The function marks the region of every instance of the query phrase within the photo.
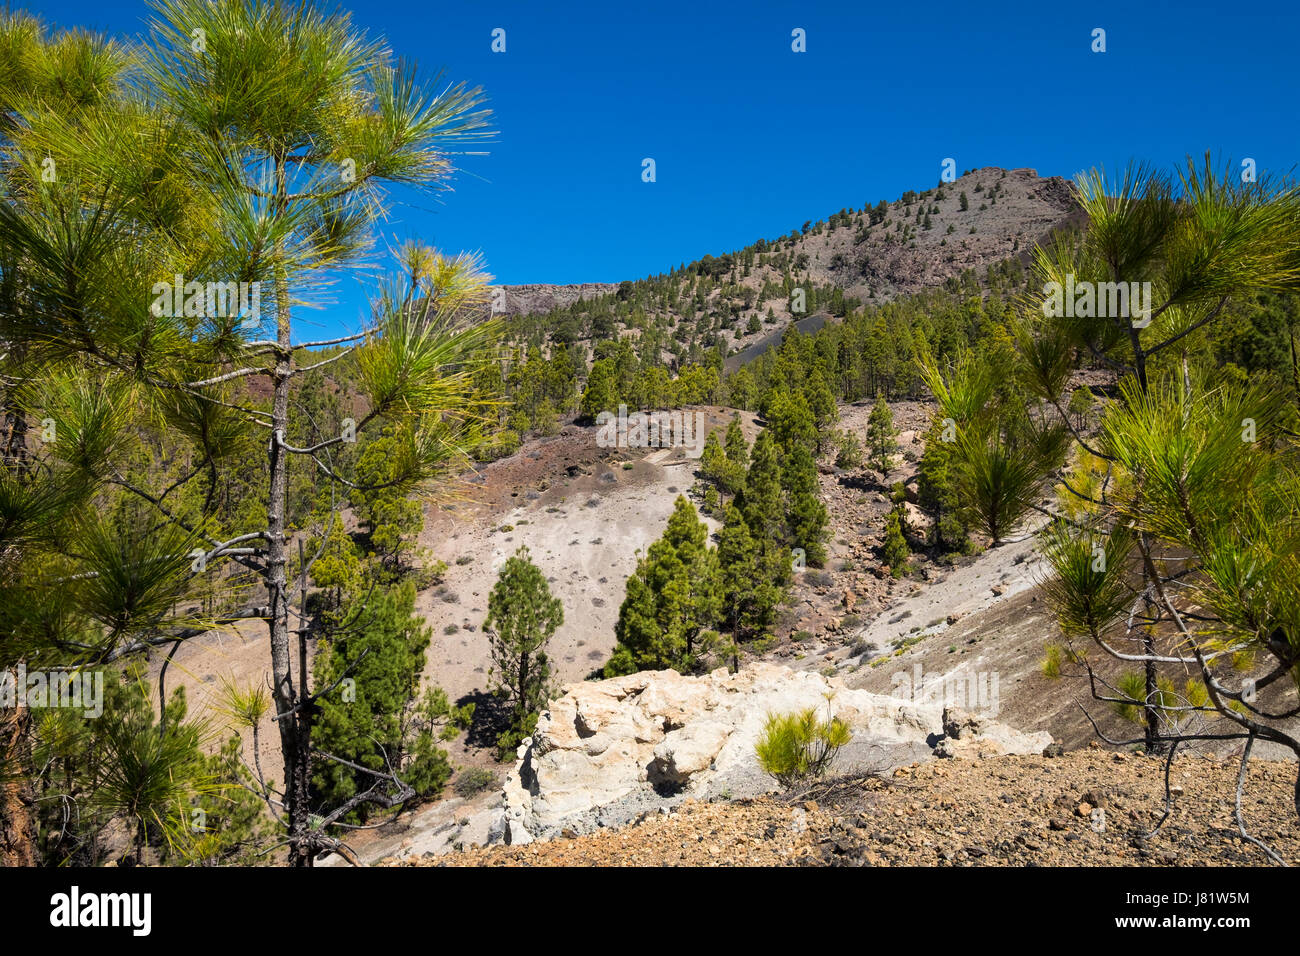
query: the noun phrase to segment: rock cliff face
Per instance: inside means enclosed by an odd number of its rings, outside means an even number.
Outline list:
[[[841,751],[833,772],[877,771],[933,756],[953,757],[1037,753],[1052,742],[1049,733],[1022,734],[992,721],[843,686],[838,680],[758,661],[731,675],[724,668],[702,677],[683,676],[673,671],[644,672],[610,680],[575,684],[540,717],[535,735],[519,748],[517,764],[505,783],[505,812],[496,829],[507,842],[519,843],[567,829],[579,832],[619,823],[690,797],[747,796],[775,789],[775,782],[759,769],[754,750],[768,714],[827,708],[852,728],[855,739]],[[958,737],[945,737],[945,723]]]
[[[507,285],[494,287],[504,291],[504,307],[496,309],[499,313],[510,315],[522,315],[546,312],[558,307],[567,306],[580,299],[593,299],[617,290],[617,285],[609,283],[581,283],[568,285],[540,284]]]

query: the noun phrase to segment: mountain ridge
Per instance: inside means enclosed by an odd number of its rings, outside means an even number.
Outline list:
[[[989,166],[966,171],[954,181],[920,192],[908,190],[895,200],[843,210],[772,239],[760,239],[738,250],[706,255],[685,266],[709,268],[714,262],[755,249],[786,248],[797,270],[804,255],[803,271],[814,282],[835,287],[865,303],[882,302],[938,285],[968,269],[979,269],[1016,256],[1024,262],[1035,243],[1078,218],[1070,184],[1060,176],[1040,177],[1035,169]],[[501,284],[492,288],[505,292],[495,311],[508,316],[536,315],[615,293],[630,284],[652,281],[680,270],[616,282]]]

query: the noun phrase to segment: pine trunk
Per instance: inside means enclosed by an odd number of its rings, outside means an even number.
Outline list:
[[[35,826],[32,812],[34,804],[31,776],[32,769],[28,729],[30,714],[26,707],[19,706],[10,711],[0,712],[0,868],[37,866]]]
[[[273,691],[284,771],[284,797],[287,815],[290,866],[311,866],[312,854],[310,843],[309,802],[310,758],[309,727],[305,732],[292,674],[290,612],[287,584],[288,547],[285,530],[287,521],[289,454],[280,444],[287,440],[292,364],[291,311],[289,292],[284,276],[278,276],[276,286],[277,352],[271,415],[272,431],[269,447],[269,488],[267,514],[268,539],[265,580],[268,595]],[[284,160],[278,159],[276,173],[278,198],[287,193]],[[300,676],[305,686],[306,674]]]

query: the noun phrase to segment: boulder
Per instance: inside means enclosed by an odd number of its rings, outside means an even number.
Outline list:
[[[506,842],[508,830],[508,823],[505,811],[502,809],[498,809],[493,812],[489,823],[486,841],[487,845],[494,845]]]
[[[909,528],[918,533],[924,533],[932,526],[933,520],[926,512],[910,501],[904,501],[903,506],[906,523]]]
[[[651,774],[654,779],[676,784],[684,783],[694,774],[709,769],[730,734],[729,728],[715,721],[698,721],[670,733],[654,748],[654,757],[651,767]]]
[[[1003,752],[1040,752],[1050,736],[1022,734],[983,718],[945,713],[940,706],[848,688],[840,680],[767,662],[754,662],[733,675],[725,667],[703,676],[684,676],[674,671],[643,672],[618,678],[573,684],[540,715],[535,733],[518,748],[516,766],[504,782],[506,840],[513,843],[559,833],[565,826],[582,833],[600,823],[629,819],[686,797],[743,796],[775,790],[777,784],[758,767],[754,749],[769,715],[811,709],[833,714],[849,726],[855,737],[840,753],[834,772],[879,771],[882,760],[901,763],[932,755],[932,741],[946,742],[954,757]],[[949,721],[958,734],[944,736]]]
[[[992,720],[985,716],[954,707],[945,707],[942,716],[943,739],[936,745],[936,755],[946,757],[984,757],[988,756],[1040,754],[1053,742],[1050,733],[1043,731],[1025,734]]]

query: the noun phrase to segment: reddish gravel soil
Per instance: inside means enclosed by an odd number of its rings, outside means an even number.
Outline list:
[[[889,777],[833,781],[787,795],[728,803],[689,803],[673,813],[652,815],[634,825],[591,835],[511,847],[476,848],[435,858],[387,860],[378,865],[527,866],[739,866],[750,865],[955,866],[1268,866],[1264,852],[1239,837],[1232,815],[1237,761],[1198,757],[1179,758],[1172,770],[1173,810],[1157,834],[1147,837],[1160,817],[1164,796],[1164,764],[1161,760],[1088,748],[1055,758],[1035,756],[935,762],[898,770]],[[1252,760],[1243,796],[1243,810],[1251,835],[1265,840],[1288,864],[1300,863],[1300,832],[1294,807],[1295,764]]]

